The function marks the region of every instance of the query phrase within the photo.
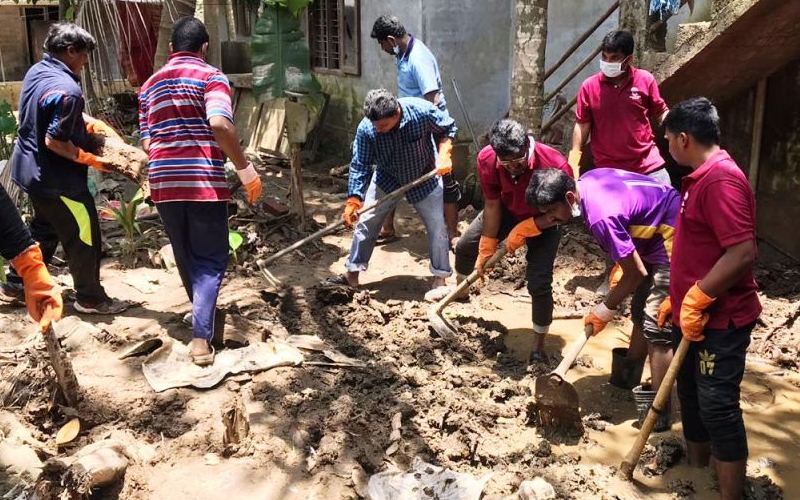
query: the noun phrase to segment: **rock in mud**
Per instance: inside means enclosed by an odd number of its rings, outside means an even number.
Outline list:
[[[519,500],[544,500],[557,498],[553,486],[541,477],[537,477],[532,480],[526,481],[520,484],[518,494]]]
[[[747,500],[783,500],[784,497],[782,489],[775,484],[767,475],[763,475],[756,477],[747,477],[746,481],[744,498]]]
[[[683,445],[680,440],[674,437],[668,437],[659,442],[651,453],[652,458],[642,467],[645,474],[651,476],[662,475],[670,468],[677,464],[684,455],[684,450]]]

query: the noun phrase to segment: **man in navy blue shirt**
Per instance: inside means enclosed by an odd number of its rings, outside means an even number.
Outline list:
[[[388,212],[394,209],[396,202],[383,205],[359,218],[358,212],[363,206],[421,177],[435,168],[441,177],[452,171],[451,159],[452,142],[457,130],[452,118],[424,99],[408,97],[398,99],[384,88],[368,92],[364,105],[364,118],[358,126],[350,168],[348,196],[343,216],[346,225],[355,227],[350,256],[346,264],[347,275],[335,278],[331,282],[358,286],[360,272],[366,270],[383,220]],[[445,285],[445,279],[452,274],[450,265],[447,233],[443,212],[443,190],[441,178],[436,177],[406,193],[406,200],[413,205],[423,221],[427,232],[434,289]],[[438,143],[438,151],[433,147]]]
[[[41,61],[30,68],[24,79],[20,97],[18,138],[12,155],[12,178],[29,196],[34,209],[34,218],[31,224],[33,237],[43,245],[46,262],[51,258],[59,241],[64,249],[73,279],[77,297],[74,307],[79,312],[90,314],[115,314],[126,310],[128,304],[110,299],[100,283],[101,235],[95,205],[87,185],[88,166],[104,172],[107,160],[88,152],[90,131],[99,131],[107,126],[83,113],[85,104],[80,85],[79,75],[96,43],[94,38],[85,30],[71,23],[58,23],[51,26],[44,44],[46,53]]]
[[[447,106],[443,92],[442,81],[437,61],[433,54],[423,42],[407,32],[397,17],[384,15],[376,19],[370,36],[377,40],[383,50],[396,58],[398,97],[416,97],[423,98],[434,104],[442,111],[448,113]],[[460,198],[460,190],[457,182],[449,174],[443,177],[445,218],[448,228],[448,235],[452,247],[457,236],[458,210],[457,202]],[[388,241],[395,239],[394,216],[394,209],[385,218],[379,239]]]

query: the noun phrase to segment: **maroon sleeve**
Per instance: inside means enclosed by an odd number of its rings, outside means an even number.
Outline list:
[[[702,199],[703,214],[715,237],[724,249],[746,241],[755,239],[755,205],[751,189],[746,180],[735,178],[724,178],[713,182],[706,186],[703,192]]]
[[[668,110],[668,107],[664,99],[661,97],[659,88],[654,76],[650,75],[650,80],[648,93],[650,97],[650,105],[649,112],[652,117],[658,117]]]
[[[538,158],[538,164],[539,168],[553,168],[560,169],[569,175],[570,178],[573,178],[573,173],[571,168],[568,163],[567,159],[556,149],[546,145],[537,142],[534,149],[535,153]]]
[[[477,160],[477,169],[482,191],[485,199],[494,200],[500,199],[501,195],[501,188],[495,165],[496,157],[490,145],[486,146],[479,152]]]
[[[592,114],[589,99],[590,90],[589,89],[590,81],[586,80],[582,84],[579,90],[576,103],[576,121],[579,123],[590,123],[592,120]]]

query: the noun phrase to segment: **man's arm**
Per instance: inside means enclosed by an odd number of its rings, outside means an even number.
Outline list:
[[[744,274],[753,266],[756,258],[756,246],[754,240],[748,240],[726,248],[725,252],[715,264],[705,277],[699,283],[699,287],[708,295],[712,297],[718,297],[726,292],[741,279]]]
[[[582,148],[590,133],[591,127],[591,122],[581,123],[576,122],[575,126],[573,130],[571,150],[574,151],[581,151]]]
[[[216,141],[225,154],[231,161],[238,170],[247,168],[248,162],[240,145],[234,124],[226,117],[220,115],[216,115],[209,118],[209,124]],[[149,149],[149,142],[147,146]]]
[[[484,199],[483,219],[482,236],[493,238],[497,238],[501,223],[502,206],[500,198],[496,199]]]
[[[634,292],[642,281],[648,274],[641,258],[635,249],[632,254],[620,260],[619,263],[623,273],[622,277],[617,285],[610,290],[604,301],[605,305],[610,309],[615,310],[627,296]]]
[[[353,147],[353,152],[349,170],[348,189],[348,197],[358,197],[363,203],[368,185],[372,176],[375,159],[374,142],[369,136],[365,126],[372,126],[363,120],[357,131]]]
[[[437,90],[431,91],[425,94],[424,93],[424,98],[433,104],[437,106],[441,99],[441,92],[438,88]]]

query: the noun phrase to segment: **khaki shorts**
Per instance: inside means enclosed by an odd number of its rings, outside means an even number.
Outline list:
[[[662,329],[658,327],[657,320],[659,309],[662,303],[669,296],[669,265],[656,265],[644,264],[649,274],[635,291],[631,301],[631,318],[634,325],[642,328],[644,336],[648,342],[654,344],[669,345],[671,341],[671,328]]]

